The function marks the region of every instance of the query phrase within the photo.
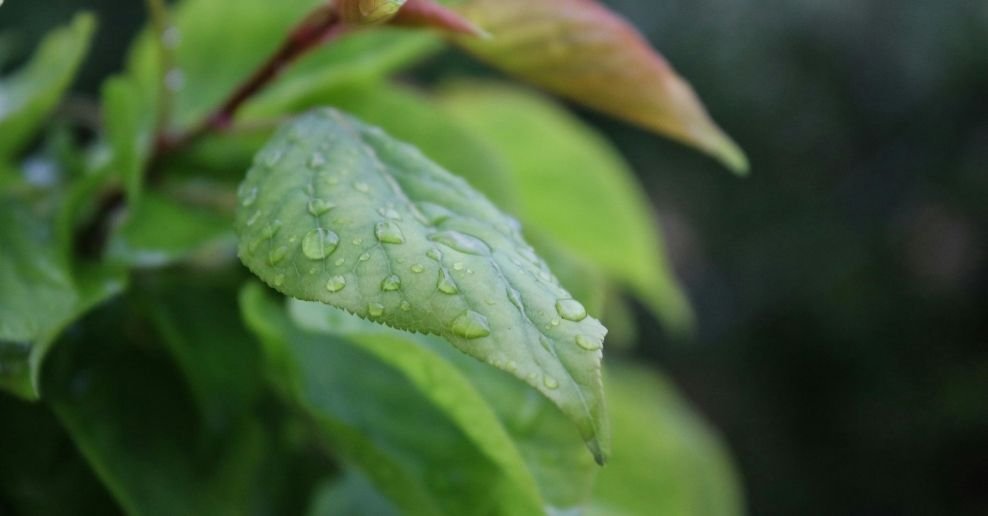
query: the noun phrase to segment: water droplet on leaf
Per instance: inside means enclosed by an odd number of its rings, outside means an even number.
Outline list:
[[[441,292],[450,295],[457,294],[459,291],[457,286],[445,269],[439,269],[439,278],[437,284],[437,289]]]
[[[378,303],[370,303],[368,306],[368,314],[372,317],[381,317],[384,313],[384,306]]]
[[[284,246],[280,246],[269,253],[269,264],[272,266],[276,266],[284,260],[287,256],[289,252],[288,248]]]
[[[346,278],[340,275],[338,275],[329,279],[326,285],[326,289],[333,294],[342,290],[346,287],[347,283]]]
[[[308,211],[314,216],[319,217],[336,207],[332,202],[322,199],[311,199],[308,204]]]
[[[420,273],[424,272],[425,268],[420,264],[413,264],[410,268],[411,271],[415,273]]]
[[[562,299],[557,301],[556,305],[556,309],[560,316],[565,319],[578,322],[581,321],[587,317],[587,313],[585,307],[577,301],[572,299]]]
[[[259,191],[257,187],[253,187],[248,190],[243,194],[241,202],[242,206],[246,208],[252,206],[256,201],[259,195]]]
[[[602,344],[600,342],[591,339],[582,335],[578,335],[576,338],[576,342],[578,346],[588,351],[593,351],[598,350],[602,348]]]
[[[378,240],[383,243],[394,244],[402,244],[405,240],[404,236],[399,226],[392,222],[383,222],[377,224],[375,228],[375,234]]]
[[[324,259],[334,252],[338,246],[339,242],[339,237],[335,232],[322,228],[318,228],[312,230],[307,233],[302,242],[302,250],[304,255],[311,260],[320,260]]]
[[[489,246],[481,240],[475,237],[456,231],[444,231],[430,235],[429,239],[466,254],[478,255],[483,256],[489,254],[490,250]]]
[[[381,284],[381,291],[395,291],[400,290],[401,286],[401,279],[396,275],[392,274],[383,280]]]
[[[545,387],[551,390],[558,389],[559,385],[558,381],[554,377],[546,375],[543,379],[543,384],[544,382]]]
[[[451,329],[454,334],[461,337],[469,339],[475,339],[489,336],[491,332],[487,319],[482,315],[471,310],[467,310],[457,317],[451,325]]]

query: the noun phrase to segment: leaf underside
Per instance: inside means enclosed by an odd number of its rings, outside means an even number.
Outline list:
[[[240,188],[236,228],[240,238],[239,255],[246,266],[276,290],[299,299],[322,302],[396,329],[442,336],[461,351],[523,379],[555,403],[576,425],[599,462],[605,459],[608,436],[600,369],[605,328],[567,293],[522,238],[516,221],[505,215],[469,185],[428,160],[418,150],[337,111],[323,108],[309,112],[283,127],[260,153]]]

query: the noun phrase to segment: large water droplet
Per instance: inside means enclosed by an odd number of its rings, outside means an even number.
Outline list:
[[[329,279],[326,285],[327,290],[332,293],[336,293],[342,290],[346,287],[347,283],[346,278],[340,275],[338,275]]]
[[[332,202],[322,199],[311,199],[308,204],[308,211],[314,216],[319,217],[336,207]]]
[[[269,254],[268,261],[271,266],[276,266],[284,260],[287,256],[289,252],[288,248],[284,246],[280,246],[273,250]]]
[[[243,193],[241,200],[242,206],[246,208],[252,206],[257,200],[259,195],[259,191],[257,187],[252,187]]]
[[[578,346],[588,351],[593,351],[598,350],[602,348],[602,343],[596,340],[580,335],[576,336],[576,342]]]
[[[559,386],[559,382],[553,377],[546,374],[543,378],[543,383],[545,387],[551,390],[556,390]]]
[[[376,303],[370,303],[368,306],[368,314],[372,317],[381,317],[384,313],[385,308],[382,304]]]
[[[381,222],[376,225],[375,230],[375,234],[378,240],[383,243],[394,244],[402,244],[405,240],[404,236],[399,226],[393,222]]]
[[[304,255],[311,260],[320,260],[324,259],[334,252],[338,246],[339,242],[339,238],[337,234],[330,230],[322,228],[318,228],[312,230],[307,233],[302,242],[302,250]]]
[[[481,240],[475,237],[456,231],[443,231],[430,235],[429,239],[461,252],[468,254],[484,256],[489,254],[490,250],[489,246]]]
[[[441,292],[450,295],[457,294],[459,291],[457,286],[445,269],[439,269],[439,278],[437,284],[437,289]]]
[[[454,334],[461,337],[469,339],[475,339],[490,336],[491,330],[487,320],[484,316],[471,310],[467,310],[457,317],[451,325],[451,329]]]
[[[562,318],[572,321],[581,321],[587,317],[587,313],[585,307],[577,301],[572,299],[562,299],[557,301],[555,306],[557,311]]]
[[[391,291],[396,291],[400,290],[401,286],[401,279],[396,275],[392,274],[383,280],[381,284],[381,290],[390,292]]]

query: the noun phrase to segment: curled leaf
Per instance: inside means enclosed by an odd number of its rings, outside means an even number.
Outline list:
[[[466,353],[517,376],[539,390],[573,420],[599,461],[603,461],[608,434],[600,372],[601,348],[606,329],[573,300],[521,236],[518,224],[463,181],[428,160],[415,148],[395,140],[381,131],[331,109],[314,110],[282,128],[259,154],[240,189],[236,228],[240,237],[239,252],[243,263],[263,280],[281,292],[295,298],[329,304],[371,320],[403,330],[439,335]]]
[[[484,37],[490,37],[488,34],[458,13],[438,3],[434,0],[410,0],[389,23],[392,25],[419,28],[433,28],[455,34]]]
[[[748,164],[743,151],[714,123],[693,90],[629,23],[595,0],[470,0],[461,6],[460,13],[493,35],[490,39],[460,38],[456,41],[470,52],[493,65],[551,91],[593,108],[658,132],[709,153],[735,172],[747,172]]]

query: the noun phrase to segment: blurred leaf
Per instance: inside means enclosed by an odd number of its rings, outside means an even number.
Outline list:
[[[222,0],[185,0],[176,6],[173,18],[174,31],[166,37],[179,41],[175,49],[177,66],[169,80],[176,85],[171,122],[175,129],[185,129],[196,123],[231,94],[279,45],[290,29],[323,0],[284,0],[274,8],[268,0],[241,0],[234,5]],[[342,84],[373,79],[404,65],[436,49],[439,41],[431,35],[372,30],[360,32],[316,49],[288,67],[268,89],[243,108],[248,118],[278,116],[304,103],[307,96]],[[146,31],[138,41],[130,58],[130,68],[146,91],[157,92],[160,88],[160,56],[150,32]],[[150,103],[159,93],[152,93],[145,102]],[[222,30],[217,30],[217,20],[222,20]]]
[[[416,146],[428,157],[444,168],[464,178],[474,187],[503,209],[513,211],[516,201],[516,194],[512,191],[505,162],[492,146],[487,143],[481,134],[474,133],[444,112],[430,99],[407,88],[382,83],[350,88],[341,88],[327,94],[323,102],[348,112],[367,123],[380,127],[394,137]]]
[[[512,179],[520,196],[520,213],[522,220],[592,262],[636,292],[672,331],[691,329],[693,322],[692,312],[667,263],[654,214],[627,164],[604,138],[543,97],[510,87],[473,83],[445,89],[442,103],[466,126],[478,134],[483,134],[508,162]]]
[[[589,514],[603,516],[633,516],[645,514],[672,514],[684,516],[738,516],[744,513],[738,480],[724,447],[706,424],[693,412],[669,383],[656,374],[642,368],[627,366],[612,366],[607,369],[608,400],[613,419],[615,446],[612,461],[601,471],[594,492],[594,505]]]
[[[103,117],[112,155],[112,166],[116,175],[123,180],[131,206],[139,205],[142,190],[145,164],[150,155],[155,125],[155,111],[142,104],[142,97],[139,84],[128,76],[119,76],[107,80],[103,87]]]
[[[319,301],[400,329],[440,335],[462,351],[528,381],[556,403],[575,422],[598,460],[602,460],[608,439],[599,372],[602,342],[606,330],[560,287],[543,262],[522,239],[515,222],[465,183],[426,159],[417,149],[392,139],[382,131],[329,109],[310,112],[282,128],[261,152],[240,189],[241,207],[237,215],[241,259],[255,274],[281,292],[303,300]]]
[[[10,196],[4,196],[0,201],[0,386],[28,399],[36,399],[40,396],[39,375],[44,357],[58,335],[67,324],[93,306],[122,290],[124,280],[118,271],[89,267],[74,271],[67,256],[63,254],[54,229],[43,210]]]
[[[514,75],[586,105],[671,137],[709,153],[735,172],[745,173],[749,166],[742,151],[711,119],[692,89],[629,23],[596,0],[469,0],[459,7],[464,16],[492,34],[492,38],[457,38],[459,44],[480,58]]]
[[[28,63],[13,75],[0,80],[0,160],[12,157],[26,145],[58,103],[62,95],[71,83],[88,50],[95,23],[93,17],[87,14],[78,14],[70,25],[54,31],[47,36]]]
[[[113,236],[108,249],[108,259],[132,266],[149,268],[165,266],[190,257],[195,253],[233,239],[231,219],[215,212],[182,204],[170,198],[148,192],[143,201],[131,213],[119,232]]]
[[[320,488],[314,496],[312,504],[307,512],[307,516],[335,516],[339,515],[356,516],[399,516],[402,512],[378,491],[369,479],[358,471],[351,470],[344,473],[342,478],[333,483],[328,483]]]
[[[363,472],[403,511],[413,514],[527,514],[538,507],[506,469],[503,454],[494,459],[489,453],[511,442],[498,435],[495,427],[484,427],[484,419],[496,426],[491,416],[485,414],[481,406],[471,406],[473,395],[466,383],[440,362],[431,362],[406,341],[384,335],[359,343],[298,329],[275,302],[266,298],[261,286],[253,284],[245,289],[241,298],[246,321],[266,344],[270,360],[279,367],[275,379],[320,425],[334,448]],[[459,383],[460,389],[450,387],[449,381]],[[379,359],[389,352],[388,363]],[[471,415],[480,419],[468,422]]]
[[[445,361],[459,371],[459,375],[469,379],[472,386],[458,386],[451,390],[471,393],[478,390],[500,421],[492,424],[477,417],[464,417],[461,421],[474,420],[474,425],[489,428],[505,428],[520,452],[530,473],[534,475],[549,514],[565,508],[578,508],[588,502],[594,477],[599,469],[587,453],[578,433],[565,415],[540,393],[511,375],[481,363],[451,348],[440,339],[430,336],[412,335],[366,321],[337,309],[314,303],[291,300],[289,312],[299,326],[317,332],[336,335],[363,346],[370,346],[384,360],[401,363],[387,357],[388,350],[409,342],[420,347],[414,355],[428,357],[433,368],[446,369],[437,364]],[[371,503],[365,491],[358,502]],[[447,397],[454,395],[445,388],[438,392]],[[434,379],[433,384],[453,385]],[[427,379],[431,376],[419,372],[417,376]],[[414,362],[405,362],[404,367],[412,366]]]

